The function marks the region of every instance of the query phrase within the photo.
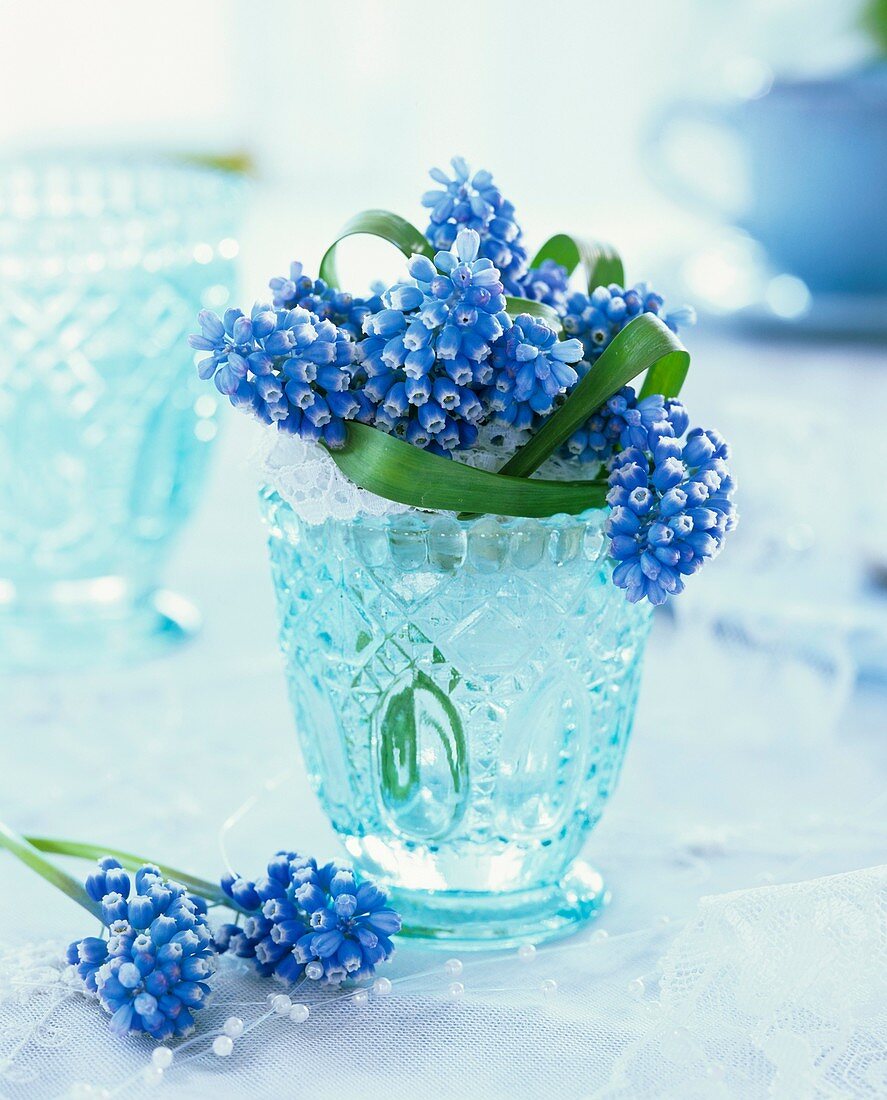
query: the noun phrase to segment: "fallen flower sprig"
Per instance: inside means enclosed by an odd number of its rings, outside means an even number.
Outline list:
[[[110,1029],[117,1036],[141,1031],[160,1041],[192,1033],[195,1013],[207,1002],[219,953],[228,952],[255,960],[257,971],[290,986],[306,980],[325,986],[374,980],[377,966],[390,960],[395,949],[391,939],[401,928],[400,916],[387,905],[387,895],[373,883],[359,878],[350,867],[332,862],[323,865],[292,852],[278,852],[268,865],[267,874],[254,881],[227,874],[219,885],[145,861],[131,853],[104,854],[101,847],[55,838],[24,838],[0,821],[0,845],[95,916],[103,926],[101,935],[83,937],[69,945],[66,956],[84,993],[95,999],[110,1016]],[[99,860],[83,884],[46,858],[46,852]],[[208,914],[210,905],[232,909],[236,919],[212,931]]]

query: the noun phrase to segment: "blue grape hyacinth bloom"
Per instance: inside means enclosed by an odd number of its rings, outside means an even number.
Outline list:
[[[538,268],[531,268],[520,281],[520,295],[530,300],[539,301],[552,307],[562,314],[566,311],[569,277],[567,269],[553,260],[549,259],[543,261]]]
[[[665,310],[664,299],[644,281],[628,289],[615,284],[597,288],[589,295],[577,291],[567,296],[562,309],[564,331],[582,340],[585,360],[591,362],[598,358],[615,336],[635,317],[643,313],[654,313],[674,332],[695,322],[695,312],[688,306],[669,311]]]
[[[578,367],[581,378],[599,357],[617,334],[634,318],[644,312],[656,314],[675,334],[681,327],[695,323],[695,311],[689,306],[669,311],[665,310],[662,296],[654,292],[648,283],[642,282],[627,290],[615,284],[595,289],[592,294],[574,293],[566,298],[563,308],[564,331],[580,339],[583,346],[583,364]],[[575,457],[584,462],[595,460],[607,461],[611,456],[621,428],[620,423],[610,424],[610,415],[620,416],[623,410],[614,406],[612,412],[606,406],[595,412],[562,448],[562,455]],[[623,394],[630,392],[633,400],[634,391],[627,387]]]
[[[573,457],[584,463],[593,461],[607,464],[619,448],[638,446],[643,450],[647,440],[647,431],[656,423],[667,419],[667,411],[661,395],[653,395],[638,401],[633,387],[625,386],[592,414],[581,428],[574,433],[561,450],[565,457]]]
[[[232,874],[222,879],[222,889],[247,916],[240,925],[226,924],[217,932],[216,941],[219,950],[254,959],[259,972],[291,984],[304,976],[335,986],[346,979],[361,980],[373,977],[377,966],[389,960],[395,948],[391,939],[401,928],[400,916],[388,906],[387,895],[370,881],[361,881],[351,868],[331,862],[322,866],[293,852],[281,851],[269,862],[266,874],[254,882]]]
[[[624,589],[630,602],[646,599],[655,606],[684,590],[684,578],[697,572],[720,551],[725,536],[737,522],[733,494],[736,486],[727,466],[729,447],[716,432],[695,428],[681,441],[689,421],[682,403],[659,398],[666,416],[648,427],[640,423],[625,429],[628,446],[612,458],[607,501],[612,508],[605,527],[611,542],[611,555],[618,562],[613,572],[613,583]]]
[[[208,981],[215,971],[216,951],[207,919],[205,901],[188,893],[185,886],[166,880],[155,865],[143,865],[132,877],[111,857],[100,860],[99,869],[86,880],[87,893],[101,905],[103,918],[109,929],[109,938],[86,937],[69,945],[66,959],[76,969],[85,990],[96,997],[111,1017],[110,1030],[117,1035],[143,1031],[158,1041],[189,1034],[193,1029],[193,1014],[203,1006],[210,991]]]
[[[192,348],[211,353],[197,365],[200,378],[212,379],[219,391],[228,396],[233,406],[251,413],[265,424],[276,424],[278,430],[335,447],[343,446],[346,436],[345,421],[354,418],[363,406],[353,390],[354,345],[345,331],[302,307],[274,310],[270,305],[256,304],[248,318],[238,309],[228,309],[222,319],[206,309],[198,315],[201,333],[188,337]]]
[[[582,358],[583,349],[579,339],[559,340],[556,333],[545,321],[522,313],[494,348],[492,359],[495,371],[495,379],[486,398],[500,421],[521,429],[530,427],[537,416],[544,416],[551,412],[557,399],[568,392],[576,383],[578,374],[572,365]]]
[[[466,228],[476,230],[480,237],[480,255],[491,260],[500,272],[503,285],[509,294],[521,295],[521,280],[527,271],[527,254],[520,227],[516,221],[514,207],[494,185],[491,173],[483,169],[472,175],[465,158],[455,157],[451,160],[453,178],[436,167],[428,173],[440,187],[426,192],[422,197],[422,205],[430,209],[430,221],[425,235],[434,247],[445,250],[452,247],[460,230]]]
[[[357,346],[361,392],[369,402],[369,411],[358,416],[390,433],[399,435],[412,444],[443,454],[474,444],[477,425],[487,412],[478,395],[494,376],[489,359],[494,345],[511,324],[505,309],[505,299],[499,273],[489,259],[478,257],[479,237],[475,230],[460,230],[452,250],[437,253],[433,262],[423,255],[413,255],[408,264],[410,280],[397,283],[383,294],[383,309],[365,320],[364,327],[368,337]]]
[[[349,335],[354,341],[361,339],[364,321],[368,315],[379,311],[382,307],[381,297],[377,293],[365,298],[329,286],[321,279],[313,279],[304,273],[303,265],[295,260],[290,266],[289,277],[275,277],[270,280],[269,286],[273,294],[273,306],[277,309],[292,309],[300,305],[323,320],[329,320]]]

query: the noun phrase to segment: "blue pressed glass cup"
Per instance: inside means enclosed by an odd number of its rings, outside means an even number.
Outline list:
[[[198,497],[216,424],[217,399],[197,379],[187,335],[201,306],[224,310],[232,296],[241,185],[235,177],[206,168],[164,161],[46,157],[0,163],[0,495],[0,668],[27,669],[126,660],[185,637],[196,623],[196,611],[185,600],[160,588],[161,570],[174,539]]]
[[[358,868],[385,882],[404,917],[407,934],[464,948],[513,945],[563,935],[598,912],[609,896],[599,874],[577,857],[617,781],[632,723],[650,614],[646,605],[631,605],[612,584],[601,511],[541,520],[482,517],[468,520],[413,511],[391,516],[307,525],[273,489],[262,492],[288,685],[308,772],[328,816]]]

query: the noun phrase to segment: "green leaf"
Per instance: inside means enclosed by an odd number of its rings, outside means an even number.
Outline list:
[[[593,411],[643,371],[659,372],[654,377],[672,380],[685,375],[689,364],[689,355],[675,335],[654,314],[641,314],[629,323],[612,341],[584,378],[578,383],[562,406],[547,419],[536,434],[502,467],[500,474],[518,478],[527,478],[582,426]]]
[[[543,261],[550,259],[565,267],[570,275],[581,263],[583,267],[589,295],[596,287],[614,282],[624,285],[625,276],[622,261],[617,251],[608,243],[562,233],[552,237],[541,247],[532,261],[531,267],[538,267]]]
[[[556,310],[546,304],[539,302],[519,297],[506,297],[506,311],[512,319],[521,314],[527,314],[545,320],[556,332],[560,332],[562,325],[561,319]]]
[[[605,506],[606,485],[602,482],[584,481],[563,482],[508,476],[480,470],[420,449],[367,425],[349,421],[345,448],[330,451],[331,456],[345,475],[358,486],[387,499],[424,509],[526,517],[545,517],[560,513],[578,514],[589,508]]]
[[[90,897],[82,883],[44,857],[36,845],[32,844],[29,839],[21,836],[0,820],[0,848],[5,847],[10,853],[76,902],[98,919],[103,920],[101,906]]]
[[[595,242],[596,254],[593,259],[589,257],[585,259],[587,278],[588,294],[598,287],[616,283],[621,286],[625,286],[625,276],[623,262],[615,248],[605,242]]]
[[[36,851],[58,854],[93,861],[109,856],[118,860],[125,869],[133,872],[147,863],[153,863],[159,868],[165,877],[180,883],[193,893],[208,901],[235,909],[239,907],[223,892],[218,884],[199,878],[188,873],[126,851],[59,838],[30,836],[22,839]]]
[[[338,245],[345,238],[355,235],[370,235],[388,241],[400,250],[407,258],[416,253],[433,258],[435,251],[424,235],[413,225],[395,213],[384,210],[366,210],[355,215],[343,226],[335,240],[328,248],[320,264],[319,275],[329,286],[338,287],[339,283],[335,260]]]
[[[688,353],[685,357],[665,357],[652,365],[649,369],[638,396],[642,398],[655,394],[665,397],[678,397],[690,366],[690,358]]]

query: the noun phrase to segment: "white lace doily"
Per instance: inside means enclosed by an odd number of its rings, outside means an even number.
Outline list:
[[[351,520],[359,516],[378,517],[407,511],[408,507],[380,497],[357,486],[344,475],[324,448],[285,433],[265,432],[257,455],[260,473],[263,483],[276,490],[304,522],[314,525],[329,519]]]

